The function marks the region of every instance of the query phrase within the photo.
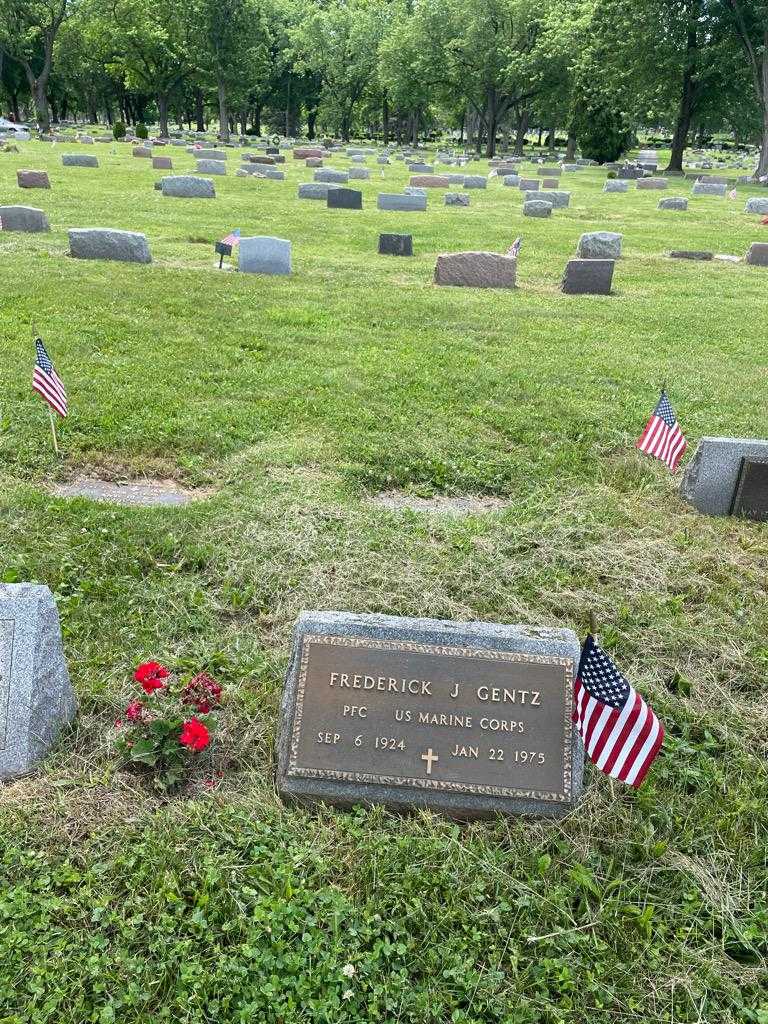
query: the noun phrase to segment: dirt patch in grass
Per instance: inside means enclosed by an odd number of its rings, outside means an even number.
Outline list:
[[[128,481],[116,481],[106,480],[93,476],[79,476],[67,482],[53,484],[50,489],[55,496],[64,498],[85,497],[94,500],[129,506],[145,507],[160,506],[182,506],[199,499],[208,497],[214,492],[210,487],[193,490],[182,488],[177,482],[167,479],[148,478]]]
[[[426,498],[391,489],[373,496],[371,500],[374,505],[392,510],[409,510],[424,513],[455,515],[474,515],[503,510],[507,505],[506,501],[498,497],[469,495],[453,497],[439,495]]]

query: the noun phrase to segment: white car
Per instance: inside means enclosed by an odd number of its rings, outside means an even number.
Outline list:
[[[19,124],[0,117],[0,137],[5,139],[12,138],[22,141],[29,140],[31,136],[29,126],[23,124]]]

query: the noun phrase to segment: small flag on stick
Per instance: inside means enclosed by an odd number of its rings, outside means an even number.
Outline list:
[[[572,717],[582,738],[587,755],[601,771],[637,788],[641,785],[650,766],[662,745],[665,733],[662,724],[653,711],[633,688],[606,653],[601,650],[593,636],[588,635],[584,643],[574,689],[574,708]]]
[[[240,236],[241,233],[239,228],[231,232],[221,240],[221,244],[232,246],[239,244]]]
[[[514,258],[518,258],[522,243],[522,237],[517,237],[513,243],[508,249],[506,255]]]
[[[636,443],[637,448],[665,463],[671,472],[675,472],[687,446],[687,441],[680,429],[675,413],[664,388],[658,402],[641,436]]]
[[[62,417],[66,417],[68,412],[68,400],[65,388],[57,374],[45,348],[41,338],[37,337],[34,342],[36,353],[32,386],[48,404],[55,411]]]
[[[731,200],[736,200],[737,198],[737,192],[736,188],[733,188],[728,194],[728,198]]]

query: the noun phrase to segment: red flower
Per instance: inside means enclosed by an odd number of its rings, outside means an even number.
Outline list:
[[[169,670],[157,662],[151,661],[139,665],[134,673],[134,677],[135,681],[139,682],[145,692],[149,695],[159,689],[165,688],[165,684],[160,681],[170,675]]]
[[[124,713],[126,718],[131,722],[141,721],[144,708],[144,706],[140,700],[133,700],[126,708]]]
[[[209,744],[211,739],[209,730],[204,723],[193,717],[183,723],[183,728],[178,741],[183,745],[196,752],[204,750]]]

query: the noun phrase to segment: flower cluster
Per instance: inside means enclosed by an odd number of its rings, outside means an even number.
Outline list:
[[[133,678],[144,693],[129,702],[116,725],[118,732],[117,747],[127,764],[152,772],[154,784],[163,789],[173,788],[189,777],[194,759],[211,745],[214,726],[214,713],[221,707],[222,687],[204,671],[188,679],[179,679],[157,661],[148,661],[137,666]]]

